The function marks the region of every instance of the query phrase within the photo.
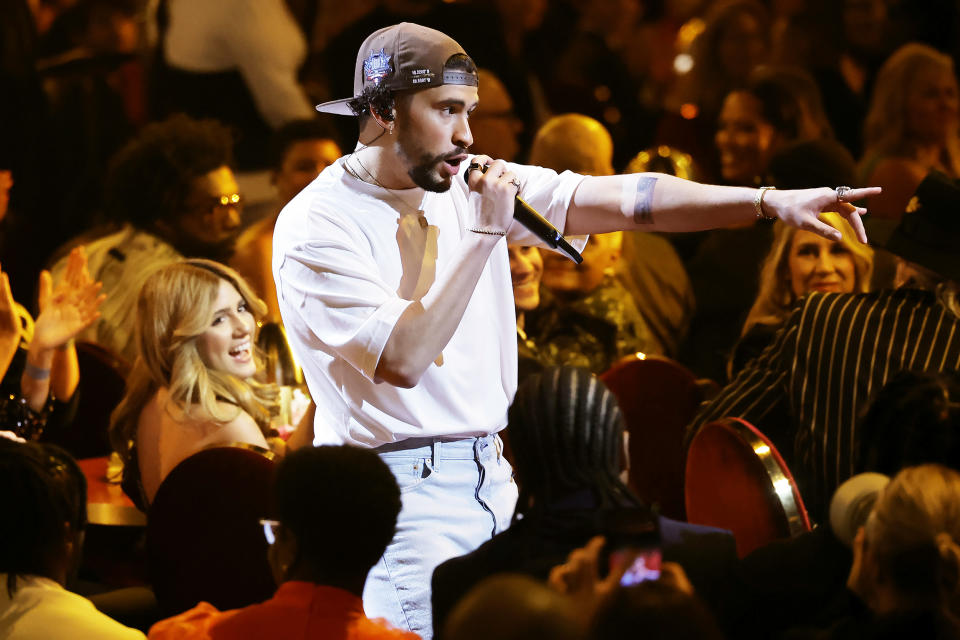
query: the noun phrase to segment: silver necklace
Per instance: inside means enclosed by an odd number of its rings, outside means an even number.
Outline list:
[[[425,217],[425,212],[420,208],[415,208],[404,200],[392,190],[381,183],[371,171],[366,168],[355,153],[351,153],[347,158],[353,158],[359,166],[375,185],[382,189],[394,200],[399,203],[410,212],[417,215],[419,223],[422,228],[426,228],[428,223]],[[357,179],[363,182],[370,182],[360,176],[350,165],[348,160],[345,165],[349,172]]]

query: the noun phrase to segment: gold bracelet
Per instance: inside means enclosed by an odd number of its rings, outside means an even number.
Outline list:
[[[764,211],[762,206],[764,195],[767,190],[773,190],[777,187],[769,186],[762,186],[757,189],[754,200],[754,208],[757,220],[776,220],[775,216],[767,215]]]
[[[466,230],[471,232],[480,234],[501,236],[501,237],[506,235],[506,231],[500,230],[480,228],[470,228]]]

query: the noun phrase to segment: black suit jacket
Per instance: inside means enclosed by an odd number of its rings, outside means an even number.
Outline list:
[[[814,517],[820,517],[834,489],[853,474],[857,444],[857,419],[888,380],[901,370],[934,371],[957,370],[960,364],[960,321],[932,293],[911,288],[862,294],[814,293],[801,300],[770,346],[744,368],[693,421],[689,435],[706,422],[729,416],[743,417],[766,433],[791,462],[809,510]]]

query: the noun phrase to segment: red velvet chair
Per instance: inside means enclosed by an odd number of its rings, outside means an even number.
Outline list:
[[[632,489],[647,502],[659,504],[662,515],[681,520],[685,519],[683,486],[684,478],[684,432],[699,408],[703,392],[703,386],[692,373],[680,364],[666,357],[631,355],[615,364],[599,377],[617,397],[629,435],[630,475],[629,482]]]
[[[236,608],[263,601],[271,597],[276,589],[266,557],[267,546],[259,519],[270,517],[275,462],[273,454],[250,444],[210,448],[189,457],[174,468],[161,484],[150,507],[147,528],[147,573],[164,615],[176,614],[206,600],[221,610]]]
[[[687,516],[690,523],[720,527],[734,531],[740,558],[774,540],[785,538],[810,530],[810,522],[796,483],[776,447],[755,427],[740,418],[727,418],[704,425],[693,438],[687,454],[685,492]]]

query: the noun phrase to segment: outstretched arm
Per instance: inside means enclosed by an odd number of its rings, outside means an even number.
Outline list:
[[[756,201],[760,190],[752,188],[706,185],[663,174],[644,173],[619,176],[587,177],[580,185],[569,210],[564,233],[574,235],[622,230],[661,231],[694,231],[731,226],[751,221],[757,217]],[[840,240],[840,232],[819,220],[818,215],[825,211],[835,211],[847,219],[862,242],[867,242],[860,216],[867,211],[849,202],[880,194],[880,187],[847,190],[840,202],[836,190],[828,188],[797,190],[764,190],[759,207],[765,216],[779,219],[792,226],[811,231],[830,239]]]

